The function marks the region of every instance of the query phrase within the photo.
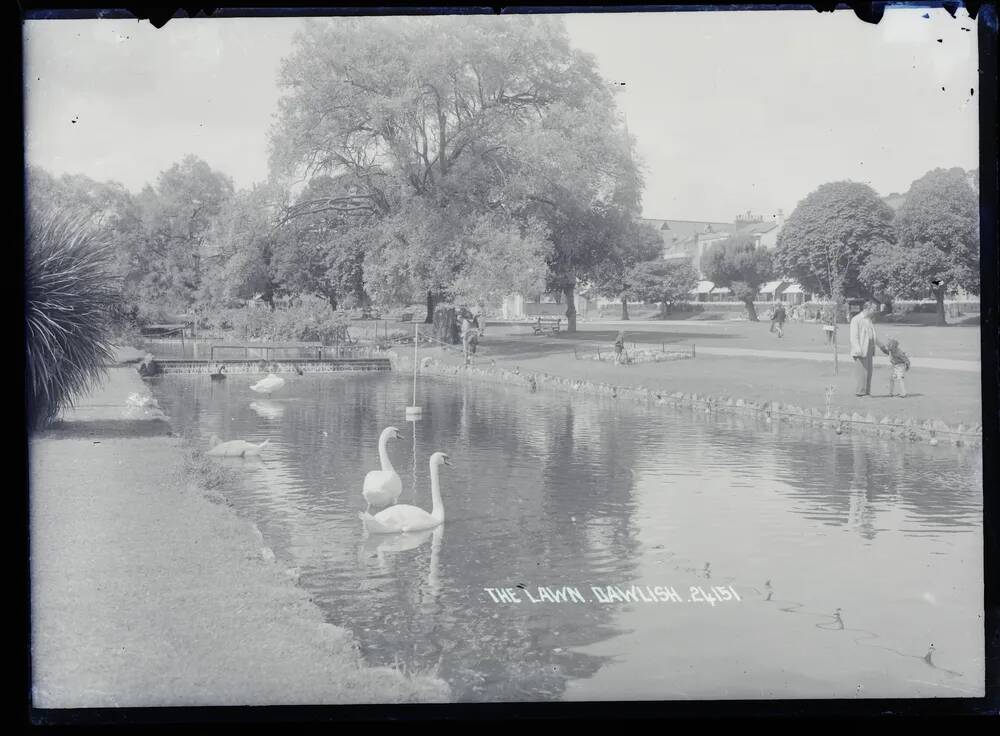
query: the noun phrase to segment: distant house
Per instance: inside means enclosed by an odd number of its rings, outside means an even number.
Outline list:
[[[774,251],[778,235],[784,223],[784,213],[780,210],[770,218],[752,215],[749,211],[730,222],[641,218],[640,222],[655,228],[662,242],[661,257],[667,261],[685,261],[691,263],[701,280],[690,293],[692,300],[702,302],[732,301],[734,297],[729,288],[719,287],[706,279],[702,266],[702,259],[707,249],[733,235],[741,234],[751,236],[757,246]],[[548,306],[546,302],[554,301],[543,297],[540,304],[534,300],[540,297],[509,295],[497,311],[507,319],[532,318],[535,313],[564,311],[564,307]],[[585,288],[582,284],[576,293],[576,306],[579,317],[585,318],[590,311],[618,302],[614,299],[587,299]],[[798,301],[808,300],[809,296],[790,280],[775,282],[782,287],[761,296],[764,301],[782,300],[780,295],[787,293]],[[790,290],[794,285],[799,291]]]
[[[768,302],[781,301],[781,294],[792,285],[789,281],[781,280],[773,280],[762,285],[758,293],[758,297],[760,301]]]
[[[663,259],[668,260],[688,260],[703,279],[704,273],[701,266],[701,260],[709,247],[733,235],[742,234],[752,236],[757,245],[772,250],[776,245],[777,235],[783,223],[783,214],[779,209],[779,213],[769,220],[761,216],[753,216],[750,212],[736,217],[733,222],[678,220],[645,218],[641,221],[655,228],[659,234],[663,244]]]

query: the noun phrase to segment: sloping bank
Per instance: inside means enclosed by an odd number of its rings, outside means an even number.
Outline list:
[[[366,668],[348,631],[325,621],[322,613],[288,575],[250,523],[240,519],[221,495],[210,490],[218,468],[174,438],[155,410],[125,406],[131,392],[147,392],[133,368],[116,367],[104,387],[85,399],[57,428],[34,437],[30,444],[30,510],[33,703],[36,708],[439,702],[449,699],[448,685],[432,676],[407,676],[393,668]]]
[[[436,356],[425,356],[420,360],[419,371],[424,374],[456,377],[502,384],[522,386],[532,391],[547,390],[568,391],[674,409],[683,408],[705,412],[749,416],[768,424],[776,421],[826,428],[839,434],[850,432],[874,435],[906,441],[982,447],[982,425],[950,425],[940,420],[919,421],[906,417],[841,412],[774,401],[756,401],[728,395],[713,395],[689,392],[672,392],[640,385],[619,385],[521,369],[511,370],[494,365],[464,366],[458,354],[435,349]],[[394,370],[413,371],[413,363],[410,354],[389,352]]]

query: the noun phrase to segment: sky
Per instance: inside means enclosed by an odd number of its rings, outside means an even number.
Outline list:
[[[954,19],[942,8],[889,8],[879,25],[863,23],[849,10],[821,14],[812,10],[564,14],[572,45],[593,55],[609,83],[625,82],[616,95],[645,173],[643,215],[652,218],[727,221],[748,211],[769,218],[792,211],[797,203],[823,182],[847,179],[868,183],[882,195],[906,191],[912,182],[934,167],[978,168],[977,27],[962,7]],[[290,52],[294,30],[307,21],[299,18],[175,19],[159,30],[142,20],[38,20],[25,22],[26,160],[56,174],[81,173],[102,181],[115,180],[136,192],[186,155],[194,153],[244,187],[267,177],[267,138],[280,94],[276,83],[280,60]]]

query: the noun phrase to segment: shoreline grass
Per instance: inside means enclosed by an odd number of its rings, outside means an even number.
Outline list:
[[[425,674],[407,675],[392,667],[367,667],[351,632],[328,621],[306,591],[289,578],[280,560],[266,554],[251,522],[237,515],[227,496],[238,488],[238,472],[213,463],[189,440],[174,436],[133,437],[73,432],[71,415],[59,435],[36,435],[30,443],[33,707],[39,708],[192,706],[203,705],[277,705],[446,702],[450,689],[441,679]],[[81,409],[105,413],[109,423],[121,415],[116,402],[107,398],[142,386],[133,368],[111,368],[109,383],[87,396]]]

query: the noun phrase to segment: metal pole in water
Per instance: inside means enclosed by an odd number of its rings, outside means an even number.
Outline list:
[[[419,329],[419,324],[414,323],[414,347],[413,370],[413,404],[405,408],[405,415],[408,420],[415,421],[422,413],[422,408],[416,405],[417,399],[416,395],[417,383],[417,371],[418,351]]]

